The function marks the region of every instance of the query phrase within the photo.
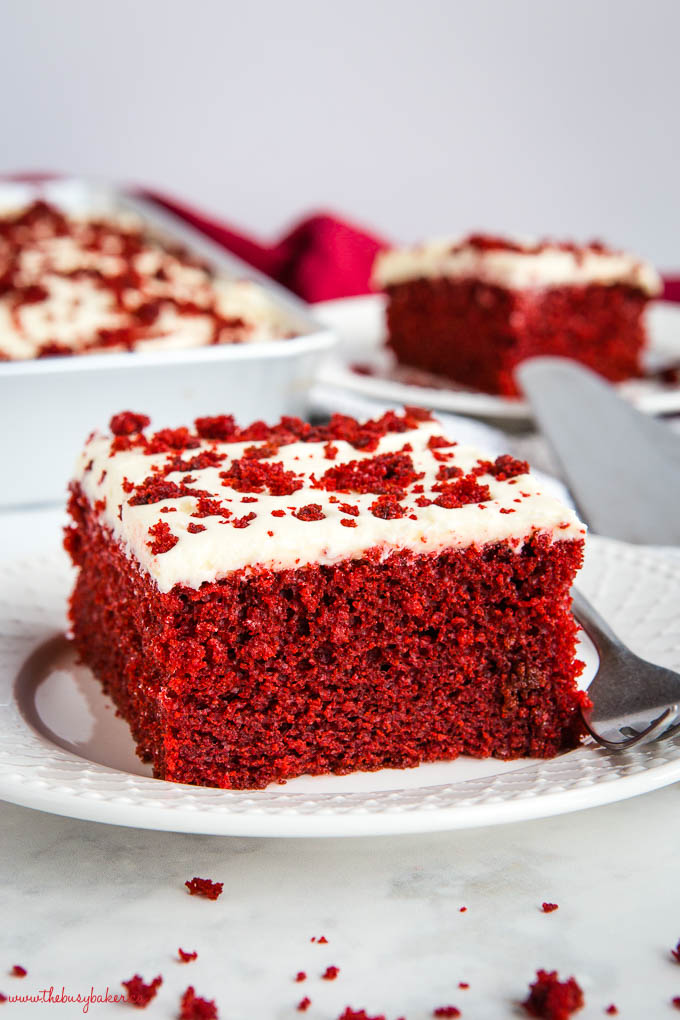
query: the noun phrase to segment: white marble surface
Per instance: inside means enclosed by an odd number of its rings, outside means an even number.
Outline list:
[[[680,914],[677,876],[680,841],[679,789],[674,786],[627,802],[562,817],[482,830],[422,836],[293,841],[204,837],[110,827],[0,804],[0,879],[3,888],[1,993],[26,993],[65,986],[67,993],[121,992],[119,981],[139,972],[147,981],[161,973],[165,983],[144,1014],[119,1005],[91,1005],[88,1016],[175,1018],[180,995],[188,984],[218,1003],[221,1020],[282,1020],[302,1015],[312,1020],[334,1020],[348,1004],[391,1019],[425,1020],[437,1005],[456,1004],[466,1019],[493,1020],[525,1015],[517,1006],[539,966],[577,977],[587,997],[583,1018],[600,1017],[613,1001],[624,1018],[673,1017],[670,998],[680,994],[680,968],[668,954],[680,937]],[[21,555],[58,530],[61,512],[37,515],[31,537],[18,542],[12,514],[4,516],[0,555]],[[4,1004],[19,1017],[82,1016],[80,1005]],[[216,903],[188,896],[182,883],[195,875],[224,882],[224,894]],[[183,966],[174,960],[178,947],[199,952],[198,961]],[[329,963],[341,968],[335,982],[319,980]],[[309,1011],[299,1015],[294,1007],[305,994],[313,1000]],[[16,962],[29,970],[23,981],[7,974]],[[543,900],[559,903],[558,911],[546,915],[539,910]],[[324,934],[329,945],[311,944],[310,937]],[[293,983],[297,970],[307,971],[307,982]]]

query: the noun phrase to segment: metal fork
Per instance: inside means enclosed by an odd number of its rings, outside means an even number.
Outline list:
[[[680,674],[666,668],[654,665],[634,654],[621,642],[603,618],[580,592],[573,590],[573,611],[578,621],[596,646],[600,659],[598,671],[588,690],[588,694],[593,703],[593,708],[582,713],[584,722],[590,734],[599,744],[613,751],[626,750],[644,742],[672,735],[680,730]]]

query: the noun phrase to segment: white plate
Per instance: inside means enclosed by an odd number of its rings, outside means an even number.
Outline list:
[[[65,601],[73,576],[63,554],[42,555],[38,549],[32,558],[0,566],[0,798],[58,814],[130,826],[191,832],[259,836],[341,836],[442,830],[494,824],[561,813],[626,798],[680,780],[680,737],[615,756],[590,744],[549,761],[479,761],[463,758],[453,762],[347,776],[305,777],[261,791],[245,792],[198,788],[155,780],[135,755],[131,736],[88,670],[78,665],[63,635]],[[680,670],[680,559],[610,541],[591,538],[580,584],[635,651],[666,665]],[[592,678],[597,660],[592,646],[585,642],[581,654],[587,660],[586,680]]]
[[[437,410],[493,419],[531,421],[529,404],[520,399],[497,396],[463,388],[447,380],[398,365],[394,356],[385,346],[384,300],[381,294],[319,303],[313,307],[317,318],[341,337],[341,347],[324,362],[319,378],[320,382],[393,404],[410,404]],[[658,301],[646,310],[650,344],[644,360],[647,371],[656,372],[668,366],[680,364],[680,305]],[[620,384],[619,391],[643,412],[656,415],[680,412],[680,385],[669,385],[653,379],[639,379]]]

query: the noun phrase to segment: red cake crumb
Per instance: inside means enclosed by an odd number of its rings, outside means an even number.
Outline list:
[[[322,935],[321,937],[313,937],[309,940],[312,942],[317,942],[317,944],[328,944],[328,941],[326,937]]]
[[[293,512],[293,516],[302,521],[317,521],[325,519],[325,515],[322,510],[322,507],[318,504],[308,504]]]
[[[355,1010],[348,1006],[342,1014],[336,1020],[387,1020],[384,1014],[372,1016],[369,1016],[365,1010]],[[399,1020],[406,1020],[402,1016]]]
[[[196,960],[199,954],[195,951],[186,951],[181,948],[178,949],[179,962],[187,963]]]
[[[674,949],[670,950],[671,955],[675,960],[676,962],[680,963],[680,940]]]
[[[461,912],[462,913],[467,911],[467,906],[463,906],[459,908],[459,912]]]
[[[550,913],[559,909],[559,905],[555,903],[543,902],[541,908],[542,912],[546,913]]]
[[[306,980],[307,976],[306,972],[302,971],[298,971],[294,979],[296,983],[302,982]]]
[[[257,516],[254,512],[251,512],[246,515],[240,518],[233,518],[232,526],[237,529],[242,529],[248,527],[250,524]]]
[[[138,1008],[146,1008],[149,1004],[157,995],[157,989],[162,985],[162,978],[159,974],[150,984],[145,984],[141,976],[136,974],[130,980],[120,982],[127,990],[127,1002],[132,1005]]]
[[[308,1009],[311,1004],[311,1000],[309,997],[305,996],[298,1004],[296,1008],[297,1011],[304,1012]]]
[[[439,1007],[433,1010],[433,1017],[442,1018],[457,1018],[461,1016],[461,1011],[456,1007],[452,1005]]]
[[[7,996],[2,993],[0,993],[0,1004],[1,1004],[7,1001]]]
[[[565,981],[560,981],[557,971],[547,972],[541,968],[536,975],[536,981],[530,985],[530,992],[528,997],[522,1004],[528,1014],[542,1020],[566,1020],[584,1006],[584,997],[581,989],[572,976]]]
[[[191,522],[187,527],[187,532],[194,534],[199,533],[206,530],[205,525],[198,524]]]
[[[326,968],[325,972],[320,976],[325,980],[335,980],[339,973],[339,967],[331,965]]]
[[[180,1012],[178,1016],[178,1020],[218,1020],[218,1012],[214,1000],[210,1000],[197,996],[193,986],[189,986],[184,993],[180,1002]]]
[[[680,996],[677,996],[672,998],[671,1003],[675,1009],[680,1010]]]
[[[470,986],[468,982],[464,982],[462,981],[458,983],[458,988],[461,989],[469,989]]]
[[[27,971],[23,966],[19,965],[14,965],[10,973],[12,976],[22,978],[27,976]]]
[[[178,537],[173,534],[167,522],[159,520],[155,525],[149,527],[148,534],[152,537],[153,541],[146,544],[154,555],[159,555],[167,552],[173,548],[179,541]]]
[[[612,1003],[604,1011],[606,1015],[618,1015],[619,1011],[616,1005]]]
[[[115,415],[110,420],[109,427],[112,434],[116,436],[128,436],[134,433],[140,432],[150,424],[151,420],[147,415],[139,414],[130,411],[126,411]]]
[[[415,473],[413,459],[406,453],[386,453],[362,460],[350,461],[328,469],[317,483],[315,487],[329,491],[385,494],[398,494],[404,492],[406,487],[423,477],[423,473]]]
[[[223,892],[223,882],[213,882],[212,880],[195,877],[189,881],[185,881],[185,885],[189,891],[190,895],[200,896],[212,900],[216,900]]]

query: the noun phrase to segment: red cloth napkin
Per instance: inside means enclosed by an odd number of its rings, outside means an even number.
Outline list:
[[[179,216],[220,244],[226,249],[308,301],[315,302],[370,293],[371,268],[377,251],[389,246],[387,242],[374,234],[328,212],[322,212],[306,217],[274,244],[266,245],[240,233],[230,226],[171,198],[153,191],[145,191],[144,195]]]

